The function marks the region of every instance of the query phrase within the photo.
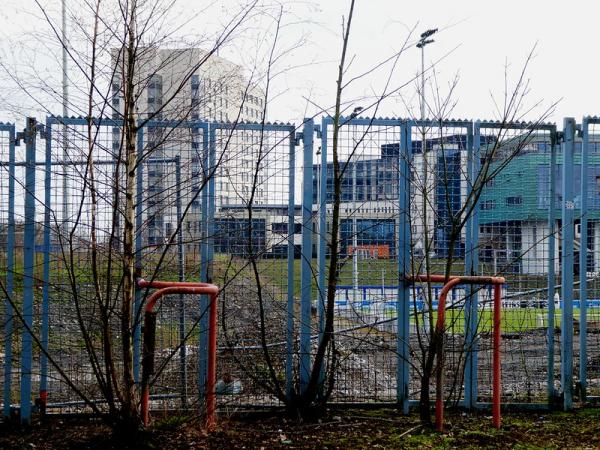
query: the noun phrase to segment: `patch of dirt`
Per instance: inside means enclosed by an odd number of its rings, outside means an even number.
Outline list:
[[[158,421],[149,429],[138,434],[114,435],[109,427],[98,420],[52,418],[27,428],[0,423],[0,449],[80,449],[103,450],[132,448],[147,449],[335,449],[361,448],[370,449],[425,448],[495,448],[600,448],[600,409],[589,408],[569,413],[508,413],[504,415],[502,429],[496,430],[491,425],[491,418],[485,414],[467,414],[459,411],[448,412],[445,432],[441,434],[420,425],[416,415],[402,416],[394,409],[354,409],[329,411],[317,422],[301,423],[287,419],[281,414],[252,414],[241,417],[220,417],[217,429],[210,433],[204,431],[197,420],[175,417]]]

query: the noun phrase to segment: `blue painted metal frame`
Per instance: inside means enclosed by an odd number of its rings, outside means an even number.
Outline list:
[[[585,402],[587,387],[587,303],[588,297],[587,290],[588,286],[587,277],[588,266],[587,262],[588,228],[588,186],[587,177],[589,158],[589,126],[588,119],[584,118],[582,122],[581,137],[582,137],[581,158],[580,171],[581,169],[580,184],[580,209],[581,213],[580,222],[580,238],[579,267],[580,292],[579,301],[580,308],[579,327],[579,345],[580,349],[579,360],[579,379],[581,396],[581,400]]]
[[[326,263],[327,253],[327,173],[328,169],[327,165],[328,145],[327,134],[329,125],[333,125],[333,120],[330,116],[322,118],[321,152],[319,164],[319,172],[318,212],[319,216],[318,223],[317,271],[318,315],[318,327],[319,341],[323,338],[323,334],[325,325],[325,307],[327,292],[326,280],[327,278],[327,267]],[[323,366],[321,376],[321,382],[324,382],[325,370]]]
[[[6,249],[7,258],[6,279],[6,291],[11,297],[14,293],[14,285],[15,217],[14,211],[15,203],[15,128],[14,124],[8,124],[0,123],[0,133],[8,133],[9,144],[8,191],[7,244]],[[6,297],[5,303],[4,344],[4,354],[3,410],[2,414],[5,419],[10,417],[12,373],[12,341],[14,314],[11,302]]]
[[[294,267],[293,263],[294,251],[293,235],[294,225],[294,189],[295,179],[292,172],[295,165],[295,141],[294,137],[295,129],[294,125],[279,123],[230,123],[214,122],[201,127],[204,132],[203,145],[204,163],[204,174],[209,177],[208,188],[203,190],[202,197],[202,227],[204,231],[201,247],[201,281],[212,282],[212,263],[214,256],[214,242],[216,202],[215,188],[216,166],[216,134],[217,130],[268,132],[273,131],[282,131],[289,132],[290,140],[289,152],[290,156],[290,177],[289,184],[290,188],[288,210],[288,232],[291,233],[288,239],[288,288],[287,303],[286,362],[286,394],[290,396],[293,385],[293,339],[294,317]],[[199,390],[201,397],[205,392],[205,383],[207,371],[208,327],[208,315],[203,313],[207,311],[209,304],[208,296],[201,296],[200,305],[200,313],[199,364]]]
[[[312,295],[312,214],[313,190],[312,178],[313,162],[314,122],[312,118],[304,120],[303,135],[304,146],[303,150],[302,215],[301,277],[300,329],[300,349],[299,353],[300,395],[304,394],[308,386],[311,374],[311,317]]]
[[[412,144],[411,133],[412,122],[401,123],[401,134],[399,158],[399,222],[398,245],[398,261],[399,285],[396,308],[397,320],[397,382],[396,391],[397,401],[405,415],[409,413],[409,391],[410,375],[409,371],[410,357],[410,348],[409,344],[410,332],[410,283],[405,279],[411,272],[410,249],[411,245],[410,208],[411,176]]]
[[[554,323],[555,319],[554,308],[555,274],[555,203],[551,200],[549,209],[548,222],[549,231],[548,242],[549,250],[548,269],[548,286],[547,290],[548,302],[548,326],[547,330],[548,348],[547,359],[547,397],[548,407],[552,407],[556,396],[554,386]],[[550,199],[555,198],[556,186],[556,177],[554,169],[557,164],[557,153],[556,149],[557,141],[557,128],[555,124],[549,123],[514,122],[509,123],[484,121],[476,121],[474,148],[479,151],[480,141],[477,136],[482,129],[515,130],[547,131],[550,135],[551,146],[550,161]],[[475,222],[472,229],[474,246],[477,247],[479,226],[478,225],[479,207],[474,210]],[[471,398],[471,404],[478,406],[476,402],[477,391],[475,390]],[[479,165],[480,158],[474,162]]]
[[[397,311],[398,333],[397,399],[404,412],[408,412],[409,352],[409,286],[402,279],[402,275],[410,273],[410,228],[409,224],[411,137],[411,126],[443,126],[468,127],[469,179],[474,180],[479,172],[480,129],[529,129],[533,126],[527,123],[505,124],[494,122],[476,122],[474,130],[472,122],[458,121],[437,122],[433,121],[402,122],[395,119],[355,118],[347,122],[358,125],[400,125],[400,212],[398,268],[401,282],[398,289]],[[564,121],[562,232],[562,278],[564,311],[562,316],[561,383],[563,391],[563,406],[565,410],[572,409],[573,371],[573,322],[573,243],[574,221],[573,164],[575,121],[569,118]],[[290,169],[288,217],[288,303],[286,381],[286,394],[291,395],[293,385],[294,275],[294,191],[295,149],[292,126],[273,124],[207,124],[203,122],[159,121],[146,126],[188,126],[203,130],[204,173],[212,174],[215,166],[215,131],[220,128],[262,131],[290,129]],[[313,142],[314,122],[310,119],[304,123],[303,228],[302,237],[300,353],[301,393],[308,383],[311,353],[310,309],[312,305],[312,210]],[[35,120],[29,119],[26,134],[26,165],[23,315],[29,328],[33,323],[33,269],[35,245],[35,173],[35,149],[36,129]],[[47,349],[48,341],[49,282],[51,183],[51,125],[87,125],[87,119],[50,117],[46,121],[47,134],[45,170],[44,258],[41,344]],[[319,330],[321,334],[324,326],[324,299],[326,275],[326,213],[327,141],[324,137],[322,145],[319,202],[318,278],[319,294]],[[548,400],[550,406],[555,397],[554,386],[554,341],[555,239],[553,231],[555,226],[555,206],[552,200],[549,207],[548,315]],[[475,329],[477,314],[477,296],[473,293],[467,305],[466,324],[468,348],[465,373],[465,407],[477,407],[477,347],[475,339]],[[201,248],[201,280],[210,282],[215,208],[215,182],[212,176],[202,194],[202,226],[204,238]],[[10,294],[14,286],[14,213],[15,131],[12,125],[0,124],[0,131],[10,132],[9,167],[9,200],[7,258],[7,289]],[[581,230],[583,243],[580,253],[580,271],[585,274],[587,263],[586,175],[589,145],[588,125],[600,122],[598,118],[584,118],[582,130],[581,199]],[[21,363],[21,421],[28,423],[31,417],[31,403],[32,337],[26,328],[23,332]],[[10,413],[11,356],[12,313],[7,304],[7,321],[5,325],[4,416]],[[468,274],[477,274],[478,207],[467,223],[467,255],[464,271]],[[141,263],[141,200],[142,172],[141,165],[138,171],[138,208],[136,219],[136,266]],[[586,362],[586,306],[583,300],[580,322],[580,359]],[[546,130],[552,132],[551,167],[556,167],[556,126],[551,124],[534,125],[536,130]],[[47,390],[47,359],[42,353],[40,391]],[[95,125],[119,126],[122,121],[110,119],[94,120]],[[584,397],[587,373],[583,362],[579,374]],[[555,173],[550,169],[550,198],[555,198]],[[200,386],[203,393],[206,364],[200,360]],[[138,347],[134,362],[139,369],[139,332],[136,326],[134,341]],[[584,276],[581,285],[581,300],[587,299],[587,283]],[[326,117],[322,122],[325,135],[332,119]],[[143,129],[138,135],[138,150],[143,149]],[[136,292],[136,312],[140,306],[141,299]],[[207,304],[200,310],[204,314]]]
[[[41,374],[39,390],[41,399],[47,394],[48,388],[48,360],[47,356],[49,340],[49,313],[50,257],[51,235],[51,213],[52,209],[51,188],[51,175],[52,171],[51,160],[51,141],[52,126],[47,119],[45,134],[45,168],[44,187],[45,191],[44,202],[44,229],[43,246],[44,250],[43,259],[43,276],[42,299],[42,315],[41,338],[42,351],[40,357],[40,366]]]
[[[549,254],[548,263],[548,287],[547,294],[548,316],[547,341],[548,345],[547,360],[547,400],[549,408],[554,405],[556,394],[554,384],[554,375],[555,331],[554,327],[555,321],[555,306],[554,302],[555,288],[556,239],[556,205],[554,200],[551,200],[548,215],[548,229],[549,233],[548,242],[548,250]],[[556,173],[554,169],[557,164],[557,134],[555,128],[551,136],[550,175],[550,198],[555,200],[556,194]]]
[[[178,271],[178,281],[185,282],[185,267],[183,233],[183,218],[181,190],[177,188],[176,195],[176,220],[178,230],[177,235]],[[188,391],[187,386],[187,366],[186,362],[187,356],[187,345],[181,345],[179,350],[181,395],[182,405],[186,405]],[[184,299],[184,294],[179,294],[179,339],[180,343],[184,343],[186,338],[185,322],[186,318],[186,311]],[[180,155],[175,155],[175,182],[176,186],[181,186],[181,159]]]
[[[328,128],[334,124],[334,119],[330,115],[322,118],[322,133],[319,181],[318,204],[318,215],[319,219],[317,257],[318,257],[317,276],[319,331],[319,339],[322,338],[325,320],[325,304],[327,292],[326,280],[327,268],[326,262],[327,244],[327,188]],[[410,141],[410,130],[407,134],[408,144],[406,144],[402,134],[408,124],[402,120],[391,118],[339,117],[340,127],[350,125],[371,127],[372,126],[399,127],[401,136],[399,163],[400,171],[405,168],[405,174],[410,174],[409,168],[403,166],[403,150],[411,148]],[[401,355],[400,350],[404,348],[399,334],[397,339],[398,365],[397,401],[404,405],[404,409],[408,414],[408,368],[409,364],[408,337],[408,321],[406,327],[406,350]],[[399,283],[398,290],[397,317],[400,317],[402,308],[409,307],[409,301],[400,300],[404,287]],[[410,263],[407,264],[405,272],[400,271],[401,274],[410,272]],[[402,387],[401,375],[405,376],[406,386]],[[404,175],[400,174],[400,182],[399,186],[403,186]],[[402,192],[400,188],[399,200],[402,204]],[[404,266],[399,257],[399,268]],[[405,233],[410,233],[410,225],[405,231]],[[408,238],[407,245],[409,250],[410,244],[410,238]],[[406,320],[408,320],[409,310],[407,308]],[[410,179],[405,188],[410,188]],[[411,150],[406,153],[411,157]],[[400,223],[399,232],[403,229]],[[411,261],[408,255],[406,261]],[[399,243],[399,252],[402,247]],[[407,293],[406,299],[410,298]],[[409,217],[406,224],[410,222]],[[400,322],[397,327],[400,329]],[[408,145],[406,149],[403,145]]]
[[[295,225],[295,170],[296,166],[295,161],[296,143],[294,131],[290,131],[289,157],[288,212],[288,242],[287,253],[288,263],[287,267],[288,273],[287,303],[286,340],[286,397],[290,402],[292,399],[294,386],[293,385],[294,379],[293,375],[294,363],[294,322],[295,318],[294,309],[294,304],[295,300],[294,293],[295,283],[294,278],[295,266],[294,268],[295,247],[294,243]]]
[[[143,181],[144,177],[143,166],[140,162],[144,156],[144,129],[150,127],[179,127],[203,130],[203,142],[207,149],[208,123],[199,121],[152,120],[147,122],[138,121],[138,125],[145,124],[138,131],[137,138],[138,166],[136,174],[136,215],[135,262],[136,270],[141,271],[142,267],[142,258],[143,238],[142,234],[143,222]],[[50,168],[54,163],[50,158],[51,145],[50,141],[52,125],[79,126],[85,126],[89,124],[87,118],[81,117],[72,117],[50,116],[45,123],[48,135],[46,159],[46,214],[50,212]],[[139,382],[141,354],[141,326],[142,290],[136,289],[134,309],[133,336],[133,359],[134,381]],[[46,251],[44,257],[44,304],[49,304],[48,294],[49,276],[49,251]],[[95,126],[120,127],[123,123],[121,119],[97,118],[92,121]],[[47,359],[42,356],[42,373],[40,390],[44,390],[45,384],[44,380],[47,376]],[[45,220],[46,224],[44,238],[45,249],[49,250],[50,246],[48,216]],[[48,320],[48,310],[43,310],[42,323]],[[177,158],[171,160],[177,164]]]
[[[143,165],[141,162],[143,157],[144,139],[144,129],[140,128],[137,132],[137,160],[136,183],[136,211],[135,224],[136,228],[135,239],[135,264],[137,275],[140,275],[143,267],[142,258],[143,238],[142,234],[143,222]],[[135,291],[134,306],[133,349],[133,363],[134,381],[139,384],[140,378],[141,357],[142,313],[142,290],[136,287]]]
[[[212,257],[211,249],[209,243],[209,232],[210,210],[209,203],[214,203],[215,199],[210,196],[210,189],[209,185],[210,181],[206,181],[202,189],[201,218],[201,227],[202,231],[201,242],[201,256],[200,281],[209,283],[212,279],[210,264]],[[198,376],[199,394],[201,398],[204,398],[206,389],[207,363],[208,335],[208,320],[205,314],[209,304],[209,299],[205,296],[199,296],[199,312],[200,316],[199,327],[199,371]],[[203,130],[202,169],[203,181],[212,178],[209,153],[213,151],[215,144],[215,130],[208,126]]]
[[[579,366],[579,378],[581,393],[581,400],[585,402],[587,399],[587,338],[588,334],[587,329],[588,287],[587,273],[588,267],[588,250],[587,246],[588,236],[588,191],[587,174],[589,167],[590,125],[596,125],[600,124],[600,117],[584,117],[581,126],[582,147],[581,162],[581,211],[580,228],[581,226],[580,239],[581,243],[580,250],[580,258],[579,262],[580,268],[580,317],[579,322],[580,326],[579,345],[580,345]]]
[[[561,384],[563,395],[563,409],[567,411],[572,409],[573,403],[573,304],[574,252],[574,212],[575,208],[573,187],[575,123],[574,118],[565,118],[563,136],[563,174],[562,181],[563,185],[562,218],[562,228],[561,237],[562,247],[561,276],[563,308],[562,312],[561,335]]]
[[[26,161],[24,219],[23,286],[23,301],[22,312],[23,320],[21,364],[20,420],[22,424],[29,424],[31,420],[32,404],[31,405],[32,386],[33,338],[32,334],[33,324],[35,246],[35,188],[36,168],[35,164],[36,154],[36,119],[27,117],[27,123],[24,135],[26,146]]]
[[[49,116],[46,120],[46,125],[49,126],[57,125],[86,126],[88,122],[87,118],[83,117],[69,117],[53,116]],[[96,126],[122,126],[122,122],[120,119],[102,118],[94,118],[91,123]]]
[[[465,305],[465,348],[466,352],[464,382],[465,386],[464,401],[466,408],[471,409],[476,408],[478,387],[477,379],[478,359],[477,327],[478,321],[478,288],[470,284],[468,288],[469,295]],[[477,202],[473,207],[472,212],[467,221],[466,228],[466,234],[465,275],[470,276],[477,275],[479,270],[478,263],[478,247],[479,225],[478,214],[479,206]],[[474,125],[467,126],[467,171],[469,198],[473,198],[473,189],[479,175],[480,165],[480,122],[476,121]]]

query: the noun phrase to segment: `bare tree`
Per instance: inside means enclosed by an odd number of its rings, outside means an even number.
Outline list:
[[[150,279],[170,272],[175,238],[193,221],[191,210],[219,166],[206,167],[201,149],[187,156],[196,166],[186,168],[180,186],[173,186],[175,169],[159,176],[153,174],[155,185],[140,193],[140,171],[158,166],[173,141],[192,149],[198,140],[188,123],[211,114],[212,96],[224,89],[253,92],[254,87],[243,84],[240,68],[230,65],[215,66],[216,54],[242,32],[250,20],[265,11],[254,2],[242,4],[216,34],[204,36],[180,49],[161,53],[161,49],[182,44],[176,36],[177,29],[169,25],[171,1],[126,0],[118,3],[116,9],[99,1],[84,1],[69,11],[74,28],[68,43],[64,42],[57,23],[42,4],[37,3],[54,40],[67,49],[71,80],[74,85],[68,108],[84,117],[85,121],[78,126],[66,118],[58,118],[52,130],[54,142],[62,142],[67,151],[65,161],[68,191],[62,201],[70,204],[53,206],[51,212],[52,239],[60,248],[60,256],[52,268],[52,288],[73,297],[73,305],[64,308],[75,316],[63,323],[67,333],[80,336],[85,355],[95,383],[84,382],[68,370],[54,352],[44,348],[32,329],[41,351],[62,380],[96,413],[101,411],[94,399],[99,396],[106,401],[110,422],[123,430],[140,428],[139,393],[136,386],[134,343],[141,319],[136,296],[136,277],[141,276],[141,251],[146,255],[151,270]],[[162,243],[139,248],[136,244],[162,213],[158,208],[142,213],[147,219],[145,225],[140,215],[140,201],[158,194],[167,202],[175,200],[175,190],[185,191],[182,209]],[[28,77],[21,76],[4,63],[4,73],[35,100],[30,87],[36,84],[40,94],[61,101],[55,89],[42,82],[34,67]],[[163,72],[171,75],[160,102],[149,103],[150,89],[156,91],[159,77]],[[203,92],[193,92],[190,103],[189,87],[200,73],[215,84]],[[202,237],[196,231],[186,244],[194,249],[200,244]],[[242,118],[246,99],[242,97],[234,110]],[[139,134],[150,127],[154,131],[142,141]],[[170,164],[180,164],[177,158],[170,157]],[[66,335],[58,337],[51,334],[51,339],[67,339]]]
[[[554,104],[538,113],[540,102],[530,106],[527,102],[530,86],[526,76],[527,69],[533,57],[534,48],[529,54],[515,83],[511,86],[506,73],[506,83],[502,101],[498,102],[492,97],[498,113],[498,128],[481,145],[481,153],[477,161],[460,161],[467,155],[459,156],[458,162],[453,160],[452,153],[456,151],[456,132],[465,133],[448,124],[455,104],[454,93],[458,81],[457,77],[451,84],[447,94],[442,94],[435,78],[432,100],[428,107],[432,119],[429,124],[421,124],[423,138],[419,161],[423,166],[422,170],[416,161],[411,163],[411,172],[417,176],[410,184],[422,204],[411,204],[411,223],[420,230],[412,239],[412,249],[420,248],[422,256],[413,257],[413,276],[420,273],[430,276],[435,272],[442,274],[446,282],[462,268],[463,259],[460,250],[469,220],[473,218],[476,208],[480,208],[480,197],[488,190],[488,186],[510,165],[529,148],[539,129],[554,109]],[[416,290],[413,289],[413,313],[415,317],[418,346],[418,362],[412,366],[420,376],[420,396],[419,411],[422,422],[431,424],[430,403],[431,380],[434,374],[447,373],[449,369],[444,366],[444,343],[447,330],[455,326],[458,315],[441,328],[437,327],[433,320],[434,300],[431,281],[421,282],[424,302],[424,314],[418,311]],[[460,362],[450,370],[453,380],[451,394],[460,396],[460,388],[464,374],[464,359],[469,348],[464,346],[458,357]],[[429,257],[436,249],[444,246],[443,264],[433,265]],[[439,173],[436,181],[419,177],[420,172]],[[442,246],[434,230],[442,226],[445,241]],[[526,124],[520,122],[524,116],[530,115],[535,110],[536,119]],[[465,313],[465,300],[471,295],[467,293],[462,303],[457,306]],[[479,169],[470,174],[467,168],[470,163]],[[444,396],[438,385],[436,396]],[[477,252],[480,248],[473,248],[470,252]],[[519,130],[513,134],[515,124]],[[477,335],[472,337],[473,341],[479,339]],[[466,183],[466,189],[459,186]]]

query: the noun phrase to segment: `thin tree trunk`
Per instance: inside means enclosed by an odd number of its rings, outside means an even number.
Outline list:
[[[134,202],[137,155],[136,150],[137,129],[135,119],[134,79],[135,69],[135,29],[136,1],[132,0],[128,25],[128,36],[125,86],[125,163],[126,167],[125,182],[125,197],[122,266],[123,264],[123,294],[121,306],[121,330],[123,365],[123,396],[122,415],[125,423],[139,424],[139,417],[137,413],[134,377],[133,372],[132,329],[131,330],[133,303],[135,294],[134,265],[134,221],[135,206]]]

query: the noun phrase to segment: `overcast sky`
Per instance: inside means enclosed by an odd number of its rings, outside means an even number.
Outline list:
[[[413,46],[419,34],[427,28],[439,28],[434,43],[426,47],[426,66],[434,65],[434,70],[427,70],[427,90],[430,103],[434,86],[438,86],[442,95],[446,95],[450,83],[458,76],[458,84],[453,94],[454,108],[450,115],[462,118],[498,118],[491,94],[502,104],[507,66],[509,87],[514,84],[531,49],[538,44],[526,73],[531,87],[524,110],[541,102],[527,117],[533,120],[554,102],[559,102],[550,119],[562,122],[562,117],[600,114],[600,65],[597,48],[600,41],[600,3],[592,1],[514,1],[490,2],[465,0],[404,2],[388,0],[357,0],[348,56],[352,61],[347,77],[357,75],[397,52],[408,42],[409,46],[399,58],[390,77],[391,64],[351,84],[344,97],[350,107],[368,105],[373,97],[381,94],[387,81],[389,91],[405,86],[382,105],[377,115],[392,116],[418,115],[418,99],[414,79],[420,69],[420,51]],[[342,16],[347,15],[349,2],[340,0],[317,2],[284,2],[284,24],[276,50],[281,56],[271,88],[275,96],[269,110],[269,119],[298,121],[303,115],[310,115],[333,104],[337,66],[341,45]],[[46,27],[32,0],[8,0],[0,10],[0,56],[4,63],[13,63],[17,46],[24,43],[30,48],[35,47],[35,34]],[[231,42],[220,54],[250,68],[257,60],[264,62],[272,41],[274,21],[262,16],[249,24],[240,38]],[[182,28],[181,33],[189,38],[196,33],[214,32],[239,4],[236,0],[211,2],[181,0],[174,18],[190,17],[189,11],[199,12],[197,18]],[[60,83],[60,64],[54,59],[48,63],[41,54],[36,60],[48,74],[49,83]],[[45,1],[48,14],[58,19],[59,0]],[[253,44],[262,49],[252,53]]]

